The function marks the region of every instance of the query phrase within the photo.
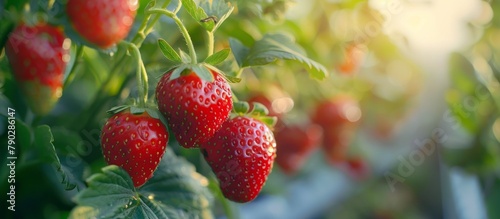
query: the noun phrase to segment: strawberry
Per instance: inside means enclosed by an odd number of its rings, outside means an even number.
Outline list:
[[[213,82],[204,81],[193,72],[188,70],[184,74],[177,78],[172,80],[170,78],[172,71],[169,72],[162,77],[159,82],[156,89],[156,96],[159,109],[167,120],[173,134],[180,145],[186,148],[194,148],[203,143],[208,141],[229,117],[230,112],[232,109],[232,96],[229,84],[222,76],[212,70],[211,74],[215,77]]]
[[[25,24],[18,25],[11,33],[6,44],[6,52],[13,74],[25,96],[29,106],[36,115],[43,115],[49,113],[62,95],[62,87],[64,74],[69,57],[70,40],[65,38],[62,29],[42,23],[39,23],[33,26],[29,26]]]
[[[122,167],[131,177],[135,187],[139,187],[152,177],[154,172],[158,166],[167,146],[169,135],[166,128],[160,120],[152,117],[146,111],[139,114],[133,114],[128,109],[119,112],[108,119],[102,130],[101,137],[101,143],[103,154],[107,163]]]
[[[317,107],[312,117],[312,121],[320,125],[323,129],[323,148],[326,152],[325,155],[330,163],[337,163],[343,161],[356,130],[358,122],[361,116],[361,111],[357,101],[352,97],[344,95],[340,95],[332,99],[322,102]]]
[[[304,163],[312,151],[319,145],[322,134],[322,130],[320,126],[313,124],[309,124],[304,126],[298,125],[283,126],[281,129],[275,131],[274,133],[277,145],[277,155],[276,162],[286,174],[292,174],[298,171]]]
[[[272,167],[276,154],[276,143],[272,131],[263,123],[256,119],[243,116],[238,116],[225,122],[221,128],[211,140],[201,145],[202,151],[206,160],[218,178],[223,195],[230,200],[237,202],[248,202],[254,199],[259,193],[267,179]]]
[[[130,30],[134,21],[138,4],[138,0],[68,0],[66,7],[66,11],[70,21],[76,32],[89,42],[101,48],[105,49],[110,47],[125,38]]]

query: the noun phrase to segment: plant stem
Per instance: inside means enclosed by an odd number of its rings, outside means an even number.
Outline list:
[[[73,124],[81,124],[74,130],[78,130],[84,128],[87,124],[91,122],[90,117],[94,115],[98,111],[100,107],[106,105],[102,103],[106,97],[100,96],[107,88],[116,74],[122,69],[126,62],[128,58],[125,54],[125,50],[119,49],[115,55],[116,60],[118,60],[110,72],[106,80],[102,85],[94,97],[91,105],[85,110],[83,115],[79,117],[77,121],[84,121],[82,122],[78,122]],[[131,42],[139,48],[146,37],[153,29],[154,26],[161,16],[160,14],[156,14],[151,18],[149,14],[143,21],[140,26],[139,30]],[[165,9],[172,0],[165,0],[161,7]],[[148,21],[151,19],[151,22]]]
[[[207,57],[211,56],[214,52],[214,32],[212,31],[207,31],[208,39],[208,55]]]
[[[236,76],[237,78],[241,77],[242,72],[243,74],[244,68],[245,67],[240,67],[237,73],[236,72]]]
[[[137,62],[137,66],[136,75],[137,83],[139,90],[139,104],[141,107],[145,107],[147,101],[148,95],[148,78],[146,70],[144,64],[142,60],[142,57],[138,48],[135,44],[124,41],[122,41],[121,44],[125,44],[128,48],[132,50],[133,56],[136,58]]]
[[[74,62],[71,69],[68,74],[67,78],[64,82],[63,86],[63,90],[72,82],[75,76],[75,74],[74,73],[78,62],[78,58],[81,57],[81,56],[83,52],[83,46],[77,46],[77,48]]]
[[[134,37],[132,41],[139,49],[143,41],[146,37],[152,30],[154,26],[161,16],[160,15],[156,15],[152,18],[151,22],[148,22],[153,14],[147,14],[146,12],[146,16],[144,19],[145,22],[142,22],[140,27],[139,28],[137,33]],[[161,6],[161,8],[166,8],[172,0],[166,0]]]
[[[157,13],[165,15],[173,19],[179,28],[186,42],[187,46],[189,50],[189,54],[191,58],[191,64],[196,64],[197,62],[197,58],[195,49],[188,31],[185,26],[175,13],[172,12],[164,9],[160,9],[154,8],[156,9],[151,9],[146,13]]]

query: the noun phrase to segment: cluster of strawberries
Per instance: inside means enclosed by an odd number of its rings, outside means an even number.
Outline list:
[[[6,54],[9,60],[14,76],[23,92],[29,106],[36,115],[45,115],[49,113],[62,95],[64,75],[70,56],[71,39],[67,38],[63,28],[39,21],[32,23],[21,21],[10,34],[6,44]],[[74,29],[88,44],[104,49],[109,48],[126,37],[132,26],[138,5],[137,1],[121,0],[100,1],[96,0],[83,1],[79,0],[68,0],[65,9],[68,20],[71,24],[70,28]]]
[[[172,71],[165,74],[156,88],[156,95],[159,110],[167,122],[162,122],[159,115],[150,110],[125,107],[112,110],[113,114],[102,129],[101,144],[105,160],[110,164],[118,165],[128,172],[136,187],[140,187],[152,177],[164,153],[169,141],[169,130],[184,148],[201,148],[206,159],[219,179],[221,188],[225,196],[233,201],[246,202],[255,198],[260,191],[272,167],[277,147],[271,129],[258,119],[266,115],[240,112],[230,116],[233,109],[232,94],[228,82],[218,72],[212,72],[214,81],[204,81],[188,69],[175,79],[171,78]],[[42,22],[32,24],[20,21],[18,26],[10,33],[6,46],[6,52],[14,76],[25,96],[29,106],[36,115],[45,115],[49,113],[62,95],[64,75],[70,58],[71,39],[65,35],[65,28]],[[131,0],[87,0],[68,0],[64,8],[66,17],[70,24],[70,28],[93,47],[107,49],[115,45],[127,36],[133,24],[139,2]]]

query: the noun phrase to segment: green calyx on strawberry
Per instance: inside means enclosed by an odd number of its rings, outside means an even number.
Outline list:
[[[167,120],[171,131],[180,145],[186,148],[195,148],[209,140],[221,127],[224,122],[228,119],[233,106],[231,89],[225,77],[216,69],[203,64],[197,64],[193,65],[182,65],[174,69],[167,72],[160,80],[156,88],[156,98],[159,110]]]
[[[70,58],[69,52],[71,41],[65,37],[61,28],[48,25],[44,23],[39,23],[31,26],[21,23],[11,32],[6,44],[6,53],[15,78],[19,84],[26,98],[28,105],[36,115],[45,115],[51,111],[61,96],[65,69]]]
[[[76,32],[89,42],[103,49],[109,48],[125,38],[128,34],[133,24],[138,6],[138,0],[68,0],[66,7],[66,12],[71,23]]]
[[[161,114],[157,111],[153,109],[138,108],[134,106],[120,106],[112,109],[107,112],[113,114],[107,121],[101,132],[101,145],[103,154],[107,164],[120,166],[129,174],[135,187],[140,187],[150,179],[158,166],[167,146],[169,138],[169,134],[167,129],[162,121]]]
[[[275,118],[270,118],[265,115],[266,111],[262,104],[256,104],[252,112],[245,114],[248,109],[248,103],[244,102],[237,102],[234,107],[236,114],[230,119],[225,122],[212,139],[201,145],[203,155],[217,177],[219,181],[219,186],[224,196],[230,200],[241,203],[248,202],[256,198],[265,183],[273,165],[274,160],[276,156],[276,144],[272,130],[267,126],[275,123]]]

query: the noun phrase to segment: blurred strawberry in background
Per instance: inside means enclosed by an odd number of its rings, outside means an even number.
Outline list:
[[[365,159],[363,157],[359,156],[354,156],[347,158],[345,162],[338,165],[339,168],[344,171],[347,175],[356,180],[363,180],[369,178],[370,174],[370,170],[369,165]]]
[[[352,43],[347,45],[344,51],[344,57],[340,64],[338,66],[338,71],[343,74],[346,75],[351,75],[355,73],[359,68],[364,58],[365,54],[364,49],[363,51],[363,46],[359,44]]]
[[[285,174],[291,175],[299,171],[312,152],[316,149],[320,142],[322,134],[322,128],[315,124],[306,124],[300,125],[284,125],[274,132],[277,145],[277,156],[276,161]]]
[[[346,154],[353,138],[362,114],[357,100],[350,96],[346,95],[339,95],[329,100],[325,100],[317,105],[311,118],[313,122],[319,125],[323,128],[323,140],[322,145],[327,161],[332,164],[340,163],[345,160]]]

